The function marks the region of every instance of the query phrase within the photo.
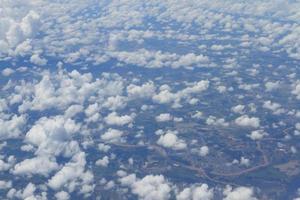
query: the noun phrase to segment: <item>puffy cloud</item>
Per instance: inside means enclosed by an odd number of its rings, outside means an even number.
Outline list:
[[[70,199],[70,195],[66,192],[65,191],[61,191],[55,194],[55,198],[58,200],[69,200]]]
[[[126,115],[120,116],[115,112],[113,112],[108,115],[108,116],[104,118],[105,122],[109,125],[116,125],[121,126],[132,123],[133,121],[134,114],[133,116]]]
[[[199,151],[199,155],[201,156],[205,156],[208,155],[209,151],[209,148],[206,146],[202,146]]]
[[[172,93],[167,85],[165,87],[161,87],[159,93],[154,95],[152,98],[154,102],[162,104],[166,104],[173,103],[173,105],[177,106],[180,105],[180,101],[183,99],[187,99],[188,100],[190,99],[192,95],[196,95],[208,89],[209,85],[209,81],[207,80],[202,80],[192,84],[192,85],[181,90],[175,93]]]
[[[140,86],[135,85],[133,84],[129,84],[131,85],[127,86],[127,92],[129,97],[136,98],[148,98],[152,96],[155,92],[155,86],[153,82],[147,82]]]
[[[270,92],[271,91],[278,89],[280,85],[280,82],[279,81],[273,82],[269,82],[271,81],[265,83],[266,91]]]
[[[105,141],[106,142],[112,143],[121,142],[123,141],[122,136],[123,136],[123,132],[119,130],[110,128],[102,135],[101,134],[101,139]]]
[[[10,181],[6,181],[0,180],[0,188],[1,190],[8,189],[12,187],[12,182]]]
[[[43,72],[41,80],[37,84],[29,83],[25,86],[26,85],[21,85],[18,87],[17,94],[21,93],[21,95],[27,97],[19,107],[19,112],[25,112],[28,110],[34,110],[41,111],[51,109],[63,110],[73,104],[77,104],[82,105],[86,101],[93,95],[99,97],[99,103],[103,104],[107,97],[119,95],[122,93],[123,87],[123,81],[119,76],[111,74],[103,73],[101,77],[93,81],[93,76],[89,73],[84,73],[82,74],[75,70],[68,72],[63,70],[59,70],[55,73]],[[26,91],[26,93],[22,95],[22,91]]]
[[[300,135],[300,123],[296,123],[295,125],[295,129],[296,129],[294,132],[295,135]]]
[[[5,76],[9,76],[11,75],[16,71],[10,68],[6,68],[2,70],[2,75]]]
[[[249,127],[258,128],[260,126],[260,122],[259,118],[255,117],[250,117],[247,115],[243,115],[235,119],[235,123],[240,126]]]
[[[186,148],[187,146],[187,145],[184,140],[178,138],[177,135],[172,132],[169,131],[165,134],[160,136],[160,137],[156,143],[164,147],[169,148],[176,150],[181,150]]]
[[[42,175],[47,176],[53,171],[57,170],[59,167],[55,159],[47,157],[34,157],[36,158],[26,159],[19,163],[15,165],[13,172],[16,175],[29,175],[38,174]]]
[[[101,159],[97,160],[95,164],[99,166],[107,167],[109,163],[109,159],[108,156],[105,156]]]
[[[6,120],[4,120],[0,118],[0,128],[1,126],[0,133],[0,139],[16,138],[17,137],[21,134],[24,127],[27,121],[26,117],[24,115],[16,116],[18,115],[13,115],[10,119]]]
[[[83,152],[79,152],[72,157],[71,161],[64,165],[62,169],[60,170],[53,176],[49,179],[48,184],[49,187],[55,190],[58,190],[64,188],[68,189],[69,192],[73,192],[75,189],[79,187],[79,193],[82,193],[87,194],[93,191],[93,179],[94,179],[93,175],[90,171],[86,170],[85,169],[86,162],[85,153]]]
[[[81,105],[72,105],[68,108],[67,108],[64,115],[65,115],[65,118],[71,118],[78,114],[79,113],[83,112],[84,107]]]
[[[208,185],[206,184],[202,184],[200,185],[194,185],[190,187],[186,188],[180,192],[180,193],[176,195],[176,199],[179,200],[212,200],[214,196],[213,189],[209,189]]]
[[[62,154],[70,156],[78,151],[78,146],[77,142],[71,140],[73,136],[80,130],[80,125],[75,122],[74,120],[70,119],[66,119],[62,116],[56,116],[51,118],[43,117],[38,120],[31,128],[26,134],[25,141],[37,147],[36,154],[49,154],[58,155]]]
[[[167,113],[163,113],[155,117],[155,120],[158,122],[162,122],[171,121],[173,118],[171,114]]]
[[[206,120],[206,124],[208,125],[219,126],[227,126],[230,124],[224,120],[226,119],[221,118],[219,119],[213,116],[209,116]]]
[[[113,97],[108,97],[106,101],[107,102],[104,102],[103,106],[104,108],[108,108],[110,110],[116,110],[122,108],[124,108],[126,105],[127,100],[126,97],[118,96],[111,96]]]
[[[7,18],[3,20],[1,24],[6,32],[2,33],[4,38],[0,37],[0,42],[2,40],[1,39],[5,39],[2,41],[7,41],[7,45],[12,48],[16,47],[17,46],[27,39],[30,38],[34,37],[37,32],[39,31],[40,17],[35,11],[29,11],[19,22],[15,19],[11,18]]]
[[[260,140],[266,135],[268,134],[266,133],[262,130],[254,130],[256,131],[252,131],[250,135],[247,136],[249,137],[253,140]]]
[[[250,164],[250,160],[242,156],[240,159],[240,165],[249,166]]]
[[[231,109],[233,112],[242,114],[245,108],[245,106],[243,105],[238,105],[231,108],[233,109]]]
[[[45,58],[41,58],[41,56],[37,54],[33,54],[30,58],[30,62],[37,65],[43,66],[47,64],[47,60]]]
[[[258,200],[256,199],[258,198],[254,197],[254,192],[252,188],[242,187],[238,187],[234,189],[230,186],[228,186],[224,189],[223,193],[225,197],[224,196],[224,200]]]
[[[148,175],[144,177],[141,179],[137,179],[135,175],[133,174],[121,178],[120,181],[122,184],[130,187],[132,191],[132,193],[137,195],[139,199],[144,200],[158,200],[156,199],[166,200],[170,198],[171,186],[165,179],[163,175]]]
[[[292,90],[292,94],[294,94],[298,100],[299,98],[300,100],[300,81],[297,81],[294,85],[294,89]]]
[[[28,184],[24,189],[22,194],[22,198],[25,199],[29,198],[29,199],[33,197],[34,193],[36,190],[36,186],[32,183],[28,183]]]
[[[263,104],[263,108],[265,108],[269,110],[273,111],[274,114],[280,114],[284,112],[285,111],[283,108],[282,109],[280,104],[275,102],[271,102],[269,99],[267,102],[266,100]]]

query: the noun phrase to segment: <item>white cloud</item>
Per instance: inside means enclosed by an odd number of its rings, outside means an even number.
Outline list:
[[[166,200],[170,198],[171,186],[165,179],[163,175],[148,175],[141,179],[136,179],[136,175],[129,175],[129,176],[121,178],[121,182],[123,185],[127,185],[131,187],[132,193],[137,195],[139,199],[144,200],[155,200],[159,199],[162,200]]]
[[[160,137],[156,143],[164,147],[169,148],[176,150],[181,150],[186,148],[187,146],[187,145],[184,140],[178,138],[174,133],[169,131],[165,134],[160,136]]]
[[[158,122],[164,122],[171,121],[173,118],[171,114],[169,113],[161,113],[161,114],[155,117],[155,120]]]
[[[199,151],[199,155],[202,156],[207,156],[209,153],[209,148],[206,146],[202,146]]]
[[[16,71],[11,68],[6,68],[2,70],[2,75],[5,76],[9,76],[11,75]]]
[[[42,175],[47,176],[53,171],[57,170],[59,167],[55,159],[47,157],[34,157],[36,158],[26,159],[19,163],[15,165],[13,172],[16,175],[29,175],[38,174]]]
[[[76,188],[79,188],[79,193],[82,193],[87,194],[93,191],[93,179],[94,179],[93,175],[90,171],[86,170],[85,169],[86,162],[85,153],[83,152],[78,152],[80,153],[74,155],[71,161],[64,165],[62,169],[58,171],[55,175],[51,177],[48,182],[48,186],[54,190],[59,190],[63,188],[66,188],[69,192],[73,192]]]
[[[280,85],[280,82],[279,81],[273,82],[270,81],[265,83],[266,91],[270,92],[271,91],[278,89]]]
[[[104,156],[102,159],[98,159],[95,164],[99,166],[107,167],[109,163],[109,159],[108,156]]]
[[[259,118],[255,117],[250,117],[247,115],[243,115],[235,119],[235,123],[240,126],[249,127],[258,128],[260,126],[260,122]]]
[[[236,113],[242,114],[244,112],[245,106],[243,105],[239,105],[232,107],[232,109],[231,110]]]
[[[266,133],[262,130],[254,130],[256,131],[252,131],[250,135],[247,135],[253,140],[260,140],[266,135],[268,134]]]
[[[17,137],[21,134],[23,129],[26,124],[27,120],[25,116],[24,115],[16,116],[18,115],[13,115],[10,119],[6,120],[4,120],[0,118],[0,128],[1,126],[0,133],[0,139],[16,138]]]
[[[147,82],[140,86],[135,85],[133,84],[129,84],[131,85],[127,86],[127,92],[129,97],[136,98],[148,98],[152,96],[155,92],[155,86],[153,82]]]
[[[194,185],[190,187],[186,188],[180,192],[180,193],[176,195],[176,199],[179,200],[212,200],[214,196],[213,189],[210,189],[207,184],[203,184],[199,185]]]
[[[299,98],[300,100],[300,81],[297,81],[294,85],[294,87],[292,91],[292,94],[294,94],[298,100]]]
[[[58,200],[69,200],[70,199],[70,195],[66,192],[65,191],[61,191],[55,194],[55,198]]]
[[[101,139],[107,142],[112,143],[122,142],[123,141],[122,137],[124,133],[122,131],[115,129],[109,128],[102,136],[101,134]]]
[[[113,112],[111,113],[104,118],[105,122],[109,125],[116,125],[121,126],[132,123],[134,119],[133,120],[134,116],[133,114],[132,116],[126,115],[120,116],[115,112]]]
[[[254,196],[254,192],[252,188],[242,187],[238,187],[233,189],[231,186],[227,186],[224,190],[223,193],[225,197],[224,200],[257,200],[256,196],[255,198]]]
[[[202,92],[208,89],[209,85],[209,81],[207,80],[203,80],[196,82],[187,87],[182,90],[177,91],[176,93],[172,93],[167,85],[164,86],[166,87],[161,87],[159,93],[154,95],[153,96],[152,98],[154,102],[162,104],[166,104],[173,103],[173,106],[179,106],[182,99],[185,99],[190,100],[193,94],[194,95],[200,94]]]
[[[206,119],[206,123],[207,125],[220,126],[225,126],[225,127],[229,125],[229,123],[224,120],[226,119],[220,118],[219,119],[214,116],[210,116]]]
[[[38,120],[31,128],[26,134],[25,141],[37,147],[36,154],[48,154],[59,155],[61,154],[69,156],[79,151],[77,142],[71,140],[73,136],[80,130],[80,125],[75,122],[74,120],[70,119],[66,119],[62,116],[54,116],[56,117],[49,118],[43,117]]]

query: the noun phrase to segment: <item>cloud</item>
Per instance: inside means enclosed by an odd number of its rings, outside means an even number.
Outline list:
[[[48,186],[54,190],[59,190],[63,188],[65,188],[70,192],[74,192],[76,188],[79,188],[78,193],[88,194],[93,191],[94,188],[93,183],[94,178],[92,173],[90,171],[86,170],[85,169],[86,162],[85,153],[83,152],[79,152],[72,157],[71,161],[64,165],[61,170],[60,170],[54,175],[50,178],[48,182]]]
[[[109,163],[109,158],[106,156],[105,155],[102,159],[98,159],[95,164],[98,166],[100,166],[107,167]]]
[[[209,116],[206,120],[206,124],[208,125],[219,126],[227,126],[230,124],[224,120],[226,119],[221,118],[219,119],[213,116]]]
[[[245,106],[243,105],[239,105],[232,107],[232,109],[231,110],[236,113],[242,114],[244,112]]]
[[[224,190],[223,193],[225,197],[224,196],[224,200],[256,200],[258,199],[254,197],[254,192],[252,188],[242,187],[238,187],[233,189],[231,186],[227,186]]]
[[[40,55],[36,54],[33,54],[30,58],[30,62],[37,65],[43,66],[47,64],[47,60],[45,58],[41,58]]]
[[[294,85],[294,89],[292,90],[292,94],[294,94],[298,100],[299,98],[300,100],[300,81],[297,81]]]
[[[56,192],[55,196],[57,200],[69,200],[70,199],[70,195],[66,192],[65,191],[61,191],[57,193]]]
[[[153,82],[147,82],[140,86],[135,85],[133,84],[129,84],[131,85],[127,86],[127,92],[129,97],[136,98],[148,98],[152,96],[155,92],[155,86]]]
[[[155,117],[155,120],[158,122],[164,122],[171,121],[173,118],[171,114],[169,113],[161,113],[161,114]]]
[[[255,117],[250,117],[247,115],[243,115],[235,119],[235,123],[240,126],[246,127],[250,127],[257,128],[260,126],[260,122],[259,118]]]
[[[176,93],[172,93],[167,85],[161,86],[160,91],[159,93],[154,95],[152,98],[154,102],[162,104],[168,104],[172,103],[175,107],[180,106],[180,101],[183,99],[190,100],[193,94],[194,95],[198,94],[208,89],[209,85],[209,81],[207,80],[202,80],[197,82],[196,82],[187,87],[182,90],[177,91]]]
[[[18,175],[28,175],[39,174],[45,176],[47,176],[52,172],[58,169],[60,167],[59,166],[54,158],[44,157],[36,157],[34,158],[26,159],[19,163],[18,163],[14,166],[13,173],[13,174]]]
[[[166,200],[170,198],[171,187],[170,183],[168,183],[167,179],[166,181],[163,175],[148,175],[144,177],[141,179],[137,179],[135,175],[133,174],[127,176],[120,179],[120,182],[124,185],[126,185],[130,187],[133,194],[137,195],[139,199],[144,200],[158,200],[156,199]]]
[[[18,115],[13,115],[10,119],[4,120],[0,118],[0,128],[1,126],[0,133],[0,139],[4,139],[15,138],[19,136],[20,136],[25,125],[26,125],[27,119],[24,115],[16,116]]]
[[[25,139],[26,142],[33,145],[37,147],[36,154],[41,155],[47,154],[58,155],[62,155],[69,156],[75,153],[79,150],[77,142],[71,140],[80,129],[80,124],[76,124],[74,120],[70,119],[66,119],[62,116],[56,116],[50,118],[44,117],[40,118],[31,128],[26,134]]]
[[[170,131],[169,131],[165,134],[160,136],[160,137],[156,143],[164,147],[169,148],[176,150],[181,150],[186,148],[187,146],[187,145],[184,140],[178,138],[177,135]]]
[[[124,132],[116,129],[109,128],[102,136],[101,134],[101,139],[105,141],[106,142],[113,143],[122,142],[123,140],[122,135],[123,137]]]
[[[207,184],[203,184],[199,185],[194,185],[190,187],[186,188],[183,189],[180,193],[176,195],[176,199],[179,200],[212,200],[214,196],[213,189],[210,189]]]
[[[265,85],[266,91],[271,92],[269,91],[273,91],[279,88],[280,86],[280,82],[279,81],[273,82],[269,82],[271,81],[265,83]]]
[[[11,75],[16,71],[10,68],[6,68],[2,70],[2,75],[5,76],[9,76]]]
[[[249,137],[253,140],[260,140],[265,136],[268,134],[266,133],[262,130],[254,130],[256,131],[252,131],[250,135],[247,136]]]
[[[199,151],[199,155],[202,156],[207,156],[209,152],[209,148],[206,146],[202,146]]]
[[[111,113],[104,118],[104,121],[109,125],[116,125],[121,126],[132,123],[134,119],[133,120],[134,116],[135,115],[131,116],[127,115],[120,116],[115,112],[113,112]]]

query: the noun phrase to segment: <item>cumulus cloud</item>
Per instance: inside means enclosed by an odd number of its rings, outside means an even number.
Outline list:
[[[250,127],[257,128],[260,126],[260,122],[259,118],[255,117],[250,117],[247,115],[243,115],[235,119],[235,123],[240,126],[246,127]]]
[[[203,184],[199,185],[194,185],[190,187],[186,188],[183,189],[180,193],[176,195],[176,199],[179,200],[212,200],[214,196],[213,189],[210,189],[207,184]]]
[[[299,98],[300,100],[300,81],[297,81],[294,85],[294,87],[292,91],[292,94],[294,94],[298,100]]]
[[[166,181],[163,175],[148,175],[144,177],[141,179],[137,179],[135,175],[132,174],[122,178],[120,180],[123,185],[127,185],[130,186],[132,193],[138,196],[139,199],[144,200],[155,200],[157,199],[166,200],[170,198],[171,187],[170,183],[168,183],[167,179]]]
[[[61,154],[70,156],[78,151],[78,146],[77,142],[71,140],[73,136],[80,130],[80,124],[77,124],[74,120],[70,119],[66,119],[62,116],[56,116],[51,118],[43,117],[36,122],[26,134],[25,141],[28,143],[33,145],[37,147],[36,154],[48,154],[59,155]]]
[[[79,193],[87,194],[93,191],[94,186],[93,185],[93,179],[94,179],[93,175],[90,171],[86,170],[85,171],[86,162],[85,153],[83,152],[79,152],[72,157],[71,161],[64,165],[61,170],[60,170],[50,178],[48,182],[48,186],[54,190],[59,190],[63,188],[66,188],[69,192],[73,192],[76,188],[79,188]]]
[[[120,116],[115,112],[113,112],[108,115],[108,116],[104,118],[105,122],[109,125],[116,125],[121,126],[132,123],[133,121],[134,115],[131,116],[127,115]]]
[[[9,76],[11,75],[16,71],[10,68],[6,68],[2,70],[2,75],[5,76]]]
[[[95,164],[99,166],[107,167],[109,163],[109,159],[108,156],[104,156],[102,159],[98,159]]]
[[[254,196],[254,192],[253,188],[242,187],[238,187],[233,189],[231,186],[227,186],[224,190],[223,192],[224,196],[224,200],[256,200],[258,199]]]
[[[208,89],[209,85],[209,81],[207,80],[203,80],[192,84],[192,85],[187,87],[182,90],[178,91],[174,93],[171,92],[169,87],[166,85],[161,87],[159,93],[155,94],[152,98],[154,102],[162,104],[167,104],[171,103],[175,106],[179,106],[182,99],[186,99],[188,100],[190,99],[192,95],[196,95]]]
[[[252,131],[250,135],[247,136],[249,137],[253,140],[260,140],[265,136],[268,134],[266,133],[262,130],[254,130],[256,131]]]
[[[178,138],[178,136],[173,132],[169,131],[165,134],[160,136],[160,137],[156,143],[164,147],[169,148],[176,150],[181,150],[186,148],[187,146],[187,145],[184,140]]]
[[[25,116],[24,115],[16,116],[18,115],[14,115],[9,119],[5,120],[0,118],[0,128],[1,126],[0,133],[0,139],[16,138],[17,137],[21,134],[23,129],[26,124],[27,120]]]
[[[124,132],[116,129],[109,128],[102,136],[101,134],[101,139],[105,141],[106,142],[113,143],[122,142],[123,140],[122,135],[123,137]]]
[[[127,85],[127,92],[129,97],[136,98],[148,98],[152,96],[155,92],[155,86],[153,82],[147,82],[140,86],[132,84],[131,83],[128,87]]]
[[[59,167],[59,166],[54,158],[44,157],[34,157],[36,158],[26,159],[21,162],[16,164],[14,168],[13,173],[16,175],[29,175],[38,174],[42,175],[47,176],[53,171],[57,170]]]
[[[163,113],[155,117],[155,120],[158,122],[164,122],[171,121],[173,118],[171,114],[169,113]]]

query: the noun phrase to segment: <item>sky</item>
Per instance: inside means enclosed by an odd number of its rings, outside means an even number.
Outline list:
[[[300,98],[300,0],[255,0],[251,1],[233,0],[152,0],[148,1],[134,0],[72,0],[0,0],[0,193],[1,199],[20,199],[33,200],[56,199],[60,200],[75,199],[130,199],[153,200],[159,199],[196,200],[257,200],[269,195],[255,183],[248,182],[236,185],[234,181],[222,184],[204,178],[197,181],[178,180],[164,172],[142,170],[140,157],[135,156],[144,152],[140,148],[161,156],[160,161],[176,155],[192,156],[216,166],[225,161],[221,159],[218,164],[211,160],[222,153],[226,154],[226,146],[222,151],[216,147],[223,136],[213,143],[208,138],[220,130],[225,130],[227,137],[240,137],[254,153],[224,156],[228,165],[224,170],[243,170],[253,167],[260,158],[255,145],[266,139],[275,139],[288,146],[287,154],[291,160],[299,160],[300,112],[299,102]],[[185,128],[197,124],[212,131],[207,136],[184,133]],[[300,200],[300,186],[286,195],[289,199]],[[129,148],[135,148],[136,153],[130,153]],[[181,166],[194,170],[195,166]],[[281,132],[288,129],[287,135]]]

